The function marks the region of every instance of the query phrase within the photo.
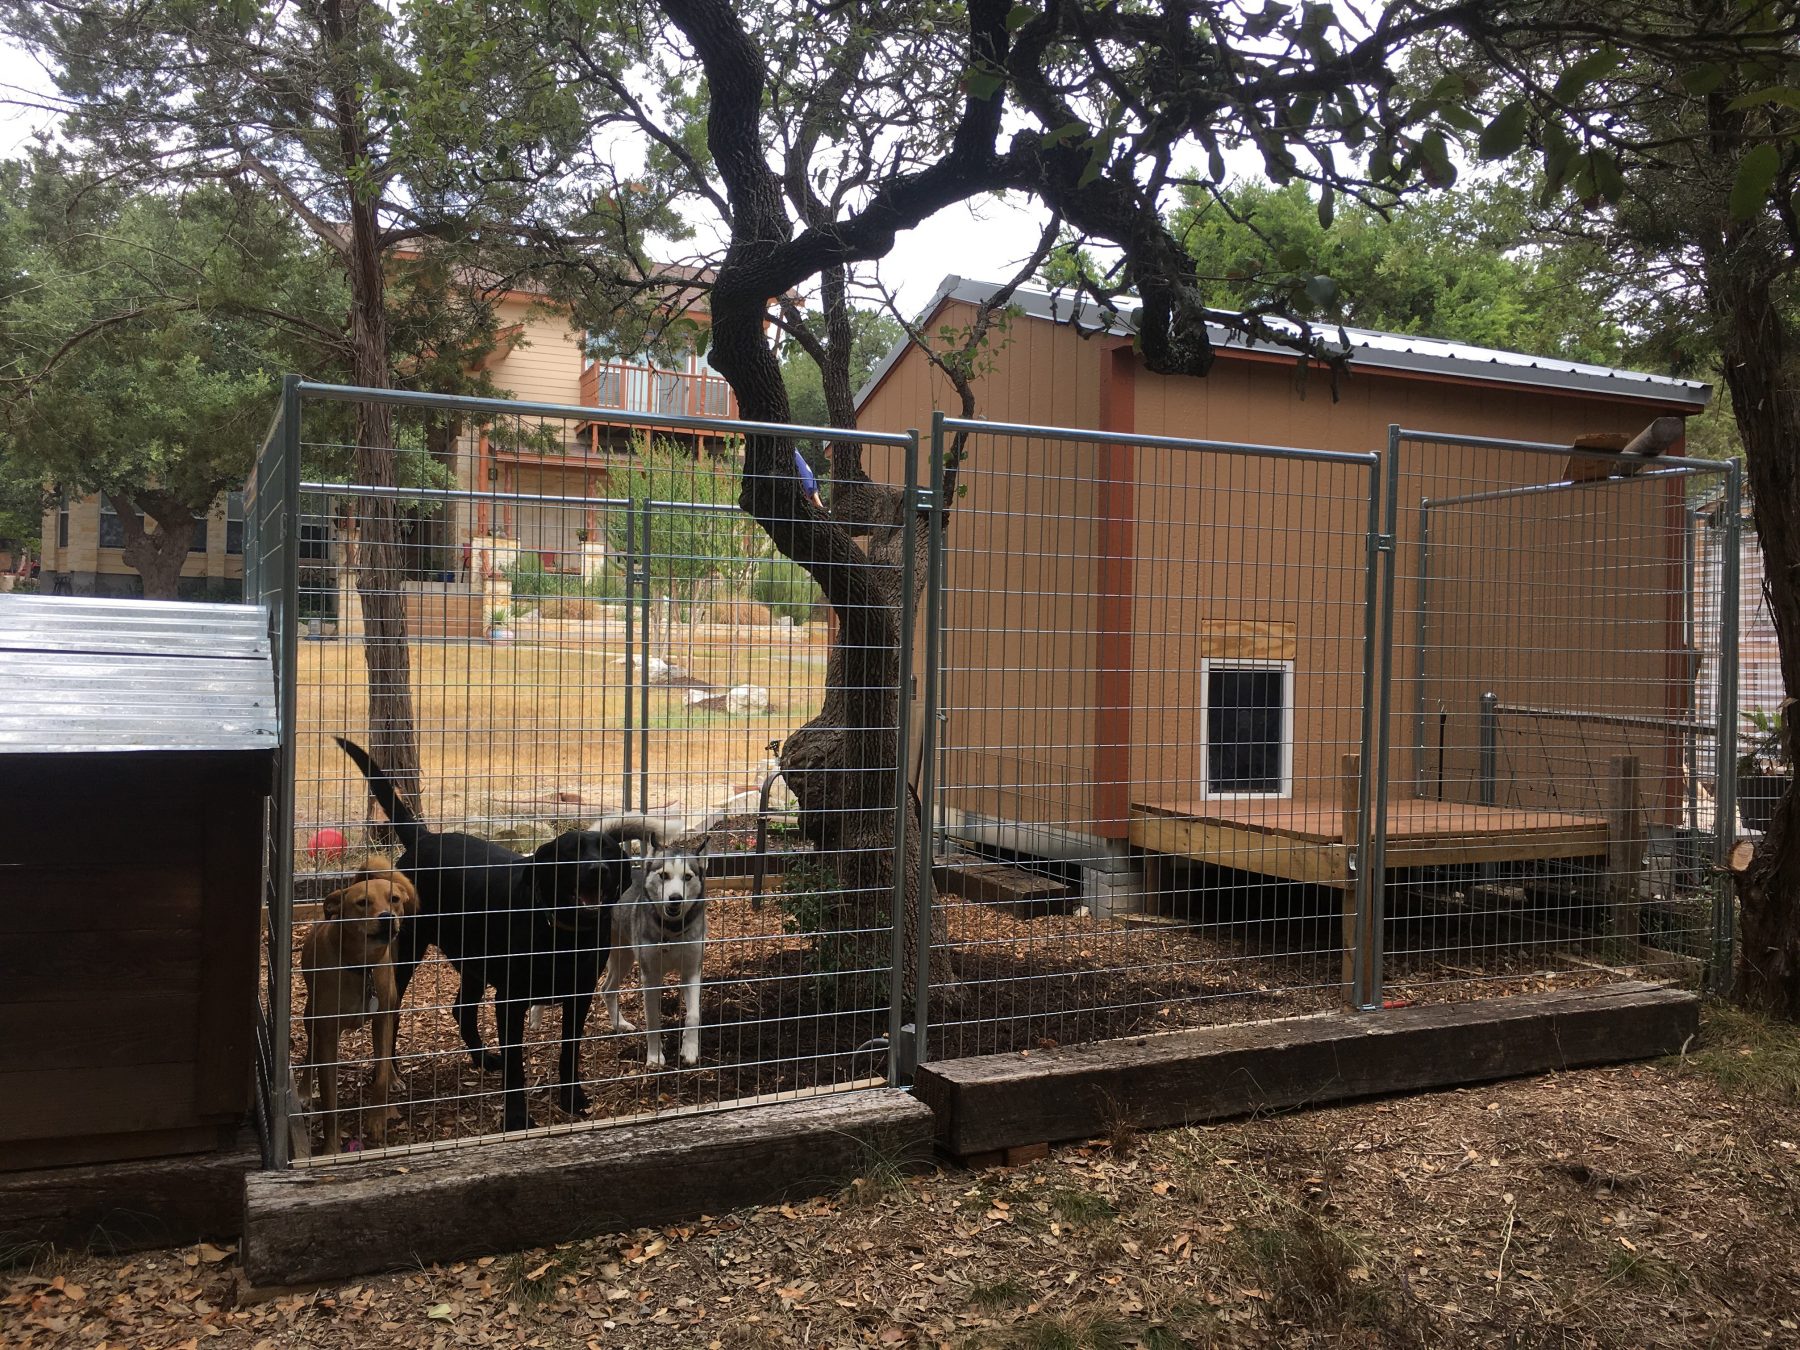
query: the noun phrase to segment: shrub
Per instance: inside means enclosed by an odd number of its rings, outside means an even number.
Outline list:
[[[789,617],[797,626],[807,623],[825,604],[823,593],[807,572],[787,557],[777,556],[764,559],[758,569],[751,593],[753,599],[765,606],[776,617]]]
[[[592,579],[585,582],[578,574],[568,574],[546,571],[536,553],[522,553],[514,563],[502,570],[511,583],[513,595],[522,600],[615,600],[624,598],[625,582],[622,566],[608,566]]]
[[[581,598],[553,598],[540,603],[535,613],[543,620],[582,621],[594,620],[603,617],[602,607],[592,600]]]

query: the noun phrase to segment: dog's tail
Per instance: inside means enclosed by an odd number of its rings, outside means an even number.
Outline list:
[[[667,842],[672,835],[667,823],[649,815],[638,813],[622,813],[604,817],[595,827],[596,831],[610,839],[622,849],[627,842],[637,842],[651,848],[659,847]]]
[[[335,741],[367,779],[371,792],[388,817],[403,845],[410,850],[417,836],[427,828],[392,782],[361,746],[339,735]]]

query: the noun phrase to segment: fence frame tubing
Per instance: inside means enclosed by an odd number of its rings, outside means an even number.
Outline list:
[[[278,681],[279,773],[274,811],[277,834],[276,866],[269,918],[272,1079],[270,1091],[271,1160],[276,1169],[290,1166],[289,1087],[291,1076],[294,813],[293,771],[296,748],[298,611],[288,600],[298,594],[297,514],[300,476],[302,385],[297,376],[285,376],[282,391],[279,526],[282,587]]]
[[[896,703],[896,746],[893,870],[893,905],[890,957],[888,1055],[888,1083],[900,1087],[918,1061],[917,1022],[912,1043],[903,1055],[906,918],[905,914],[907,838],[911,802],[910,751],[914,636],[917,614],[915,602],[917,520],[923,501],[919,489],[919,435],[913,430],[904,456],[900,592]],[[920,829],[922,858],[928,850],[932,833],[922,796]],[[918,885],[922,903],[930,893],[931,873],[921,871]]]
[[[1736,776],[1737,767],[1740,598],[1742,462],[1735,459],[1726,462],[1722,511],[1724,535],[1721,562],[1716,754],[1715,841],[1717,881],[1714,903],[1714,988],[1720,994],[1729,993],[1735,977],[1735,881],[1728,864],[1737,836]]]

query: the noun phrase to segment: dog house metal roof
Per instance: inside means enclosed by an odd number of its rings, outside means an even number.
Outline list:
[[[257,606],[8,595],[0,596],[0,754],[71,752],[274,750],[278,744],[276,696],[266,614]]]
[[[1315,330],[1333,352],[1349,351],[1350,369],[1369,368],[1452,376],[1488,383],[1571,390],[1702,408],[1710,401],[1711,387],[1704,382],[1373,330],[1316,325]],[[1106,312],[1090,300],[1021,286],[1016,292],[1010,306],[1032,318],[1074,324],[1085,330],[1131,337],[1132,329],[1118,316]],[[944,280],[926,310],[929,315],[951,300],[980,304],[1000,287],[951,275]],[[859,408],[904,353],[910,341],[902,337],[875,368],[856,399]],[[1209,335],[1217,349],[1244,351],[1252,345],[1241,335],[1209,324]],[[1265,350],[1280,352],[1286,349],[1264,343]]]

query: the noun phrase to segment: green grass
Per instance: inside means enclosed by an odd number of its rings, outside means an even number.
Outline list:
[[[1693,1280],[1687,1273],[1674,1264],[1659,1257],[1640,1252],[1630,1252],[1621,1248],[1614,1251],[1609,1262],[1607,1282],[1632,1285],[1662,1294],[1680,1295],[1692,1288]]]
[[[1053,1213],[1061,1220],[1076,1225],[1092,1225],[1110,1220],[1118,1215],[1115,1206],[1103,1196],[1091,1192],[1069,1188],[1056,1188],[1047,1197]]]
[[[497,1283],[510,1300],[527,1309],[536,1308],[557,1298],[564,1275],[581,1275],[586,1267],[585,1254],[579,1246],[572,1245],[564,1249],[518,1253],[506,1259],[500,1270]]]
[[[1054,1315],[1044,1314],[1019,1323],[1001,1341],[985,1343],[1002,1345],[1012,1350],[1123,1350],[1137,1338],[1128,1323],[1089,1313],[1074,1312]]]
[[[976,1306],[990,1310],[996,1310],[1015,1305],[1028,1303],[1031,1298],[1031,1289],[1020,1280],[1011,1277],[991,1283],[978,1285],[971,1290],[970,1301]]]
[[[1783,1106],[1800,1106],[1800,1028],[1725,1003],[1708,1004],[1701,1031],[1706,1045],[1683,1056],[1684,1068],[1711,1076],[1728,1095],[1747,1097]]]

